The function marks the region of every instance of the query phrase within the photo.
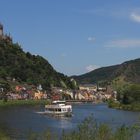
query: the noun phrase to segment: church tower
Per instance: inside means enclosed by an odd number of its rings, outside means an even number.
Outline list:
[[[3,36],[3,26],[0,22],[0,36]]]

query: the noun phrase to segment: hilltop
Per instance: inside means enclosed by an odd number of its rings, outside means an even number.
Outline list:
[[[6,82],[10,83],[13,79],[17,82],[21,84],[23,83],[28,84],[37,85],[41,84],[44,89],[54,86],[66,88],[74,88],[73,84],[70,79],[65,75],[56,71],[46,59],[38,55],[32,55],[32,54],[28,52],[24,52],[19,44],[11,42],[6,42],[8,41],[4,39],[0,39],[0,83]]]
[[[137,59],[125,62],[124,63],[112,66],[104,67],[97,69],[85,74],[78,76],[73,76],[73,77],[78,83],[83,84],[91,84],[99,82],[110,82],[114,80],[117,81],[121,81],[130,83],[139,84],[140,82],[140,58]]]

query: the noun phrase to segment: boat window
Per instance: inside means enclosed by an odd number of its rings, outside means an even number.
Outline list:
[[[54,109],[52,108],[47,109],[50,111],[54,111]]]
[[[65,104],[67,102],[63,101],[53,101],[52,103],[53,105],[60,104]]]

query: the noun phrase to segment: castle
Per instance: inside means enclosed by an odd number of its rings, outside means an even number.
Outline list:
[[[4,40],[5,41],[8,43],[12,43],[12,37],[11,39],[10,35],[4,34],[3,31],[3,26],[0,22],[0,41]]]
[[[0,37],[3,36],[3,26],[0,22]]]

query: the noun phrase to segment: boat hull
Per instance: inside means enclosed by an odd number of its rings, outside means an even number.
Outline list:
[[[45,111],[44,114],[52,116],[57,116],[70,117],[72,116],[72,112],[49,112]]]

